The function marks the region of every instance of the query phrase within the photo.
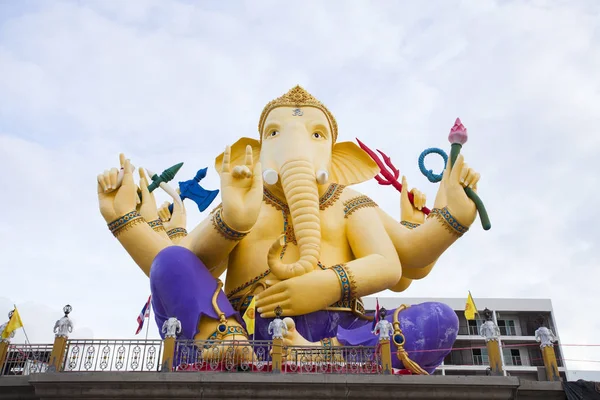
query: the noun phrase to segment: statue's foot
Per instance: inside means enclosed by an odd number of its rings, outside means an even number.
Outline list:
[[[306,339],[296,330],[295,323],[292,319],[288,317],[283,320],[286,324],[287,330],[288,331],[283,340],[284,346],[284,350],[283,355],[284,361],[297,362],[305,363],[306,362],[343,362],[343,357],[340,351],[334,351],[335,346],[339,344],[335,338],[331,338],[326,346],[323,341],[315,342],[311,342]]]
[[[225,362],[228,364],[237,365],[245,363],[249,363],[256,359],[253,349],[247,337],[236,335],[234,340],[233,336],[225,337],[221,340],[217,340],[209,347],[202,349],[202,359],[207,362]],[[205,343],[199,343],[199,347],[205,345]]]
[[[198,347],[202,352],[202,359],[209,362],[215,362],[224,361],[235,364],[251,362],[256,359],[252,346],[245,331],[235,318],[229,318],[226,323],[227,327],[226,333],[222,335],[218,333],[220,322],[212,320],[206,319],[201,322],[199,326],[199,333],[196,337],[196,343]]]
[[[284,335],[283,342],[284,346],[289,347],[319,346],[321,342],[311,342],[304,338],[296,329],[294,320],[288,317],[287,317],[282,320],[286,324],[287,330],[287,334]]]

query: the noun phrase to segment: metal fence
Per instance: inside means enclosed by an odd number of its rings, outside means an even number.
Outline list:
[[[164,348],[162,340],[75,340],[68,340],[59,370],[66,373],[73,372],[101,372],[112,371],[127,372],[158,371],[162,370],[162,359]],[[223,372],[272,372],[272,363],[273,341],[200,341],[178,340],[175,344],[173,359],[173,370],[184,372],[202,371]],[[277,351],[282,353],[281,373],[294,373],[378,374],[382,372],[380,351],[378,347],[347,347],[283,346]],[[5,364],[0,366],[0,375],[22,375],[55,371],[49,365],[52,348],[51,344],[35,345],[10,345]]]
[[[186,341],[180,340],[176,342],[174,357],[174,371],[181,371],[250,372],[262,372],[271,370],[271,359],[272,341]]]
[[[10,345],[9,347],[4,365],[0,365],[0,376],[5,375],[28,375],[32,373],[36,373],[45,372],[48,368],[52,348],[52,344],[21,344],[17,345]]]
[[[81,371],[120,371],[124,372],[147,371],[159,371],[162,352],[162,340],[68,340],[62,371],[66,372]]]
[[[219,342],[195,341],[177,341],[174,359],[174,371],[181,371],[260,372],[268,372],[272,370],[272,356],[273,344],[269,341],[223,341]],[[374,347],[338,347],[327,349],[322,347],[304,346],[298,346],[288,347],[284,346],[281,350],[283,356],[281,372],[294,373],[319,373],[374,374],[381,373],[380,352]]]
[[[327,373],[350,374],[377,374],[382,373],[380,352],[377,347],[338,347],[328,348],[308,346],[295,346],[293,347],[284,348],[284,357],[282,369],[283,372],[301,373]]]

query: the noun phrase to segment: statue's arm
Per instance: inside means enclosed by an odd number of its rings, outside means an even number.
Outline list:
[[[398,282],[402,274],[402,267],[397,253],[393,243],[386,231],[382,221],[378,216],[379,212],[375,203],[369,203],[365,206],[351,208],[357,193],[348,189],[344,194],[346,207],[349,211],[345,214],[347,222],[346,231],[349,245],[356,259],[346,264],[350,276],[356,281],[356,293],[352,294],[358,297],[370,295],[390,288]]]
[[[379,209],[379,216],[396,250],[401,263],[405,271],[404,275],[412,279],[420,279],[428,274],[444,251],[452,245],[459,237],[449,232],[436,218],[427,218],[423,224],[413,229],[408,229],[395,220],[381,209]],[[419,269],[423,271],[414,271]]]
[[[223,236],[213,223],[213,219],[215,212],[219,207],[215,210],[179,243],[179,246],[187,248],[196,254],[201,261],[207,266],[213,275],[218,277],[223,273],[227,266],[226,262],[229,255],[240,241],[232,240]]]
[[[134,261],[148,277],[152,263],[157,254],[163,249],[172,245],[171,241],[155,232],[147,223],[140,223],[132,226],[118,235],[117,239]]]

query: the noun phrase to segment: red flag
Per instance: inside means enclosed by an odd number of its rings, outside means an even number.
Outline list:
[[[150,314],[151,300],[151,294],[148,299],[137,318],[138,326],[138,327],[135,334],[137,335],[141,330],[144,324],[145,318],[149,318]]]
[[[376,306],[374,320],[373,318],[372,330],[375,329],[376,324],[379,322],[379,314],[380,308],[378,300],[378,298],[376,298]]]

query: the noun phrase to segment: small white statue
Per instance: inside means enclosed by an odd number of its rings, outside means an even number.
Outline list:
[[[181,333],[182,328],[181,323],[176,317],[171,317],[163,323],[162,329],[162,333],[165,334],[165,338],[172,337],[176,338],[175,337],[180,333]]]
[[[10,339],[14,338],[15,334],[15,332],[13,331],[11,332],[10,332],[7,338],[4,338],[0,337],[0,342],[9,342],[10,340]],[[5,323],[1,325],[0,326],[0,335],[3,333],[6,328],[8,324],[8,322]]]
[[[487,320],[480,326],[479,330],[480,336],[484,337],[486,342],[493,341],[497,341],[500,335],[500,331],[496,324],[491,320]]]
[[[277,317],[269,323],[268,328],[268,333],[272,335],[272,339],[283,339],[284,336],[287,335],[288,331],[286,323],[281,319]]]
[[[69,334],[70,333],[71,333],[73,329],[73,325],[71,321],[67,315],[66,315],[61,318],[57,320],[54,326],[54,332],[56,337],[63,337],[67,338]]]
[[[557,341],[556,337],[550,329],[544,326],[540,326],[535,332],[535,337],[537,342],[540,342],[540,348],[549,347],[553,346],[553,343]]]
[[[379,336],[379,341],[390,340],[390,337],[393,333],[394,329],[392,323],[385,319],[386,313],[386,309],[382,308],[379,313],[379,320],[373,329],[372,333]]]

